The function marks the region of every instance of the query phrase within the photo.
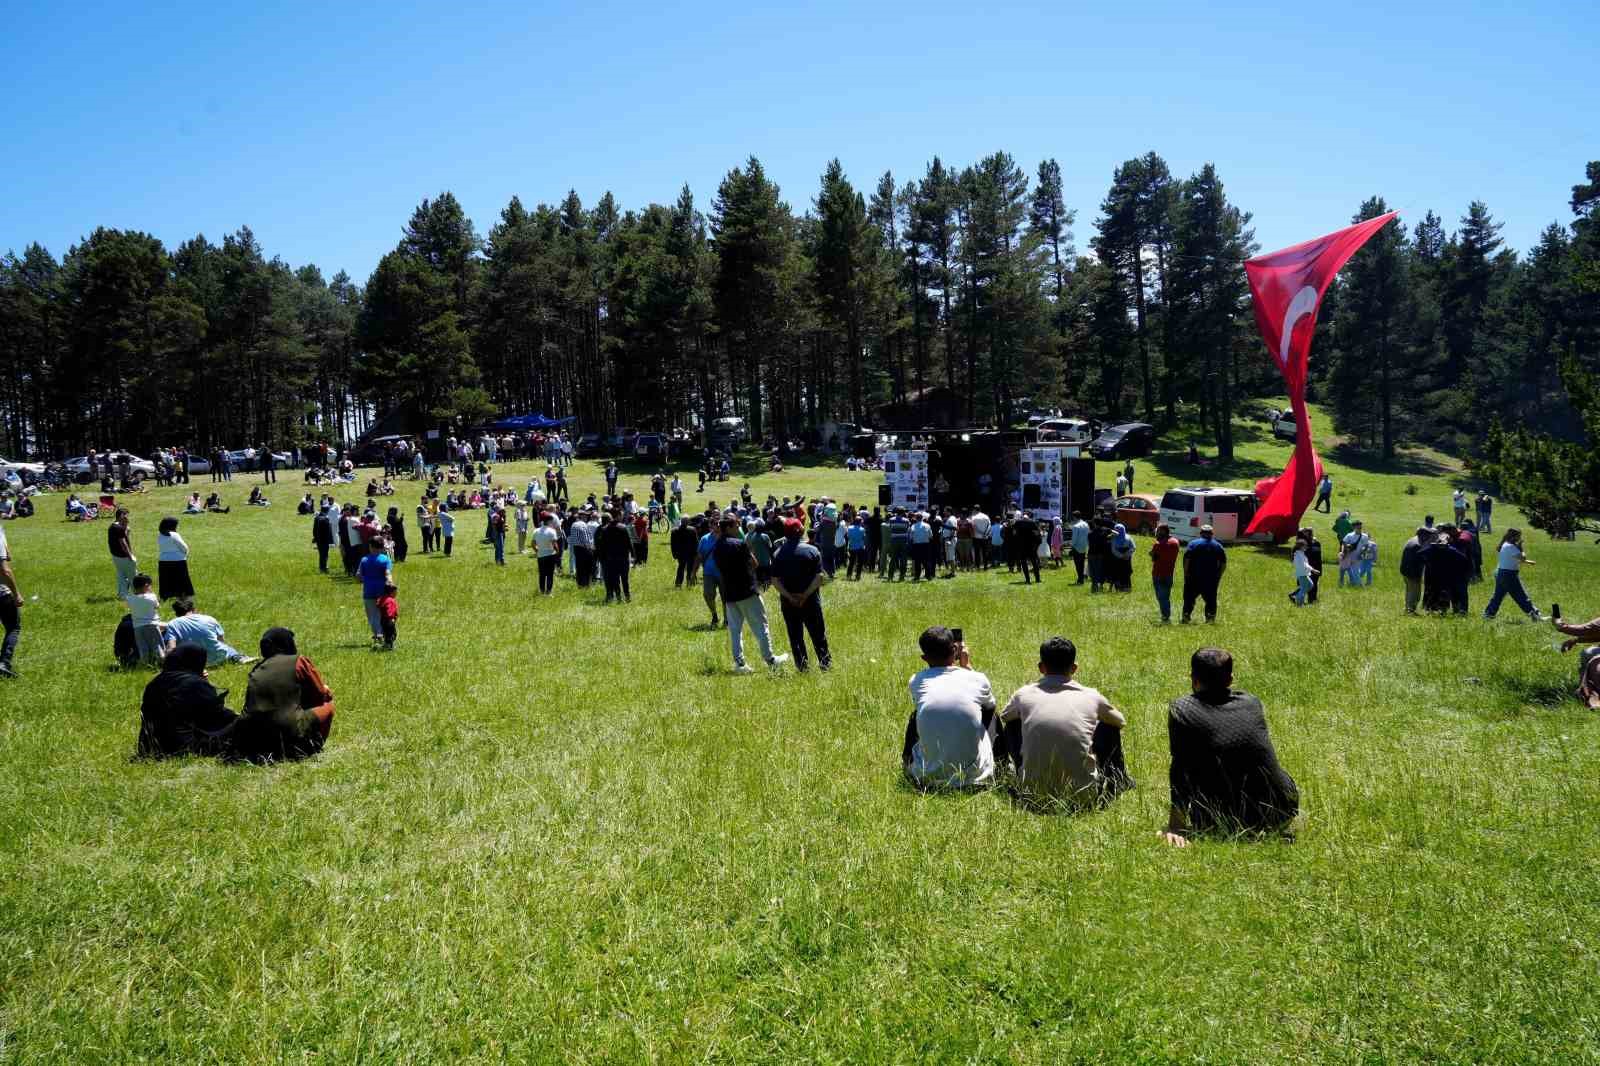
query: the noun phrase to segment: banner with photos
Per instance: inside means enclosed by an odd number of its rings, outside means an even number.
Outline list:
[[[1059,449],[1022,449],[1020,463],[1020,477],[1025,508],[1041,516],[1054,516],[1063,514],[1064,493],[1063,484],[1063,452]],[[1037,486],[1037,493],[1030,491],[1029,486]]]
[[[929,487],[928,455],[927,450],[890,450],[883,453],[882,458],[885,483],[890,487],[891,506],[919,510],[925,509],[928,503]]]

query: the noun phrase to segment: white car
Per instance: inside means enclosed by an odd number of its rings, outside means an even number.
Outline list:
[[[247,462],[254,463],[254,459],[247,460],[245,449],[227,451],[228,456],[236,471],[242,471]],[[273,452],[274,460],[280,468],[291,463],[292,457],[289,453]]]
[[[1183,487],[1167,490],[1160,502],[1160,520],[1168,525],[1172,534],[1181,542],[1197,538],[1202,525],[1212,525],[1214,539],[1224,543],[1240,541],[1271,542],[1275,537],[1265,533],[1246,536],[1244,532],[1256,514],[1259,502],[1252,490],[1204,487]]]
[[[1037,440],[1041,443],[1058,443],[1086,445],[1097,436],[1097,431],[1093,424],[1086,420],[1071,418],[1056,418],[1043,421],[1037,427]]]
[[[43,476],[45,464],[11,460],[0,456],[0,472],[8,473],[25,474],[35,477]]]
[[[91,471],[86,455],[67,459],[63,465],[71,475],[100,475],[104,470],[104,454],[97,456],[97,467]],[[129,454],[129,466],[131,470],[152,477],[155,472],[155,466],[151,461]],[[120,470],[119,456],[124,453],[111,452],[113,474]]]

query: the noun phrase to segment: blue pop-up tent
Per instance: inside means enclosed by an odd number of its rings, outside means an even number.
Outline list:
[[[551,419],[539,412],[503,418],[492,425],[494,429],[519,431],[554,429],[575,421],[572,417],[561,419]]]

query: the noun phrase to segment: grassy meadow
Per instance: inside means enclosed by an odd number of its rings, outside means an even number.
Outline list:
[[[1315,515],[1331,563],[1319,606],[1296,611],[1287,549],[1233,549],[1216,626],[1160,626],[1141,550],[1132,594],[1091,595],[1059,570],[1032,588],[1002,570],[919,586],[837,581],[823,591],[836,669],[734,677],[725,632],[709,630],[699,591],[674,591],[666,537],[657,535],[626,607],[566,580],[540,599],[531,554],[496,568],[475,511],[459,519],[454,558],[421,555],[411,482],[400,486],[413,552],[397,572],[402,610],[398,651],[371,653],[356,583],[317,573],[298,472],[284,472],[267,511],[242,507],[253,474],[224,489],[233,514],[183,518],[199,604],[248,652],[268,625],[290,626],[335,693],[338,715],[325,753],[295,766],[226,766],[210,760],[131,761],[145,672],[113,669],[110,637],[120,614],[103,523],[64,523],[59,495],[7,530],[26,604],[17,680],[0,686],[0,1063],[869,1062],[1567,1062],[1600,1061],[1600,723],[1570,697],[1576,661],[1508,603],[1495,623],[1478,617],[1492,586],[1475,585],[1468,619],[1404,617],[1398,549],[1426,511],[1448,520],[1452,461],[1419,451],[1385,467],[1331,450],[1336,504],[1363,518],[1382,546],[1375,588],[1338,590],[1327,516]],[[1105,810],[1080,817],[1027,813],[1001,792],[925,796],[903,785],[897,764],[919,631],[933,622],[961,627],[1000,699],[1034,676],[1039,641],[1063,633],[1079,644],[1081,675],[1128,715],[1127,757],[1139,787]],[[1282,761],[1301,786],[1303,813],[1295,843],[1206,842],[1179,852],[1157,840],[1166,815],[1166,703],[1187,689],[1187,657],[1202,642],[1232,649],[1239,684],[1263,698]],[[1529,533],[1529,593],[1575,618],[1600,614],[1600,548]],[[1137,462],[1141,492],[1204,481],[1243,485],[1282,468],[1289,448],[1245,426],[1238,461],[1202,474],[1176,450]],[[756,496],[806,494],[874,502],[880,474],[801,466],[749,478]],[[157,519],[180,510],[181,488],[134,499],[134,547],[153,574]],[[596,462],[571,469],[573,497],[604,490]],[[240,706],[247,668],[221,667],[211,677]],[[685,471],[690,506],[737,491],[738,480],[697,494]],[[532,463],[500,466],[499,479],[524,484]],[[648,474],[628,468],[621,485],[643,493]],[[1491,550],[1514,510],[1499,504]],[[788,650],[771,593],[775,643]]]

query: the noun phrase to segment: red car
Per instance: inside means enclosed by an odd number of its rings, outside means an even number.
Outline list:
[[[1148,494],[1135,493],[1108,500],[1100,506],[1101,512],[1111,517],[1113,521],[1124,525],[1129,533],[1152,533],[1160,520],[1160,497]]]

